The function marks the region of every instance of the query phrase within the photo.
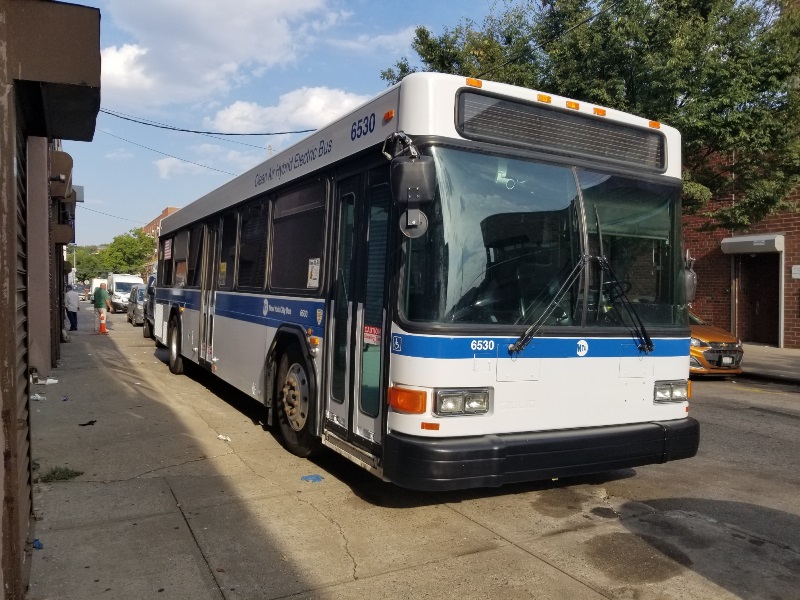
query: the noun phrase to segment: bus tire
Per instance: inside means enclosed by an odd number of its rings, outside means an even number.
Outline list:
[[[142,328],[144,338],[151,338],[153,337],[152,333],[152,329],[150,324],[148,320],[145,317],[143,324],[143,330]]]
[[[307,367],[300,351],[296,345],[289,345],[281,356],[276,381],[276,415],[285,447],[292,453],[303,458],[311,457],[319,448],[319,441],[315,439],[311,431],[313,417],[314,403]]]
[[[169,324],[168,333],[169,369],[171,373],[178,375],[184,373],[184,367],[183,358],[181,354],[181,331],[179,321],[173,316]]]

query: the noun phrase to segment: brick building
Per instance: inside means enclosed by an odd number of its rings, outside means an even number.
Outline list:
[[[744,341],[788,348],[800,348],[800,213],[783,212],[771,215],[745,232],[734,233],[723,230],[705,232],[698,230],[706,220],[699,217],[684,217],[684,246],[696,260],[695,267],[698,277],[697,292],[692,310],[710,323],[730,330]],[[788,197],[800,205],[800,188]]]
[[[167,207],[162,211],[160,215],[151,221],[141,229],[147,235],[154,238],[157,242],[160,231],[161,221],[168,216],[181,209],[178,207]],[[157,246],[149,263],[146,265],[144,275],[145,279],[154,272],[154,266],[157,261]]]
[[[142,229],[145,234],[157,239],[159,234],[161,221],[168,216],[178,211],[179,207],[167,207],[162,211],[160,215],[147,224]]]

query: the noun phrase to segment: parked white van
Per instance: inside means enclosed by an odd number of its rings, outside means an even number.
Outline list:
[[[112,306],[112,312],[122,311],[127,312],[131,287],[136,284],[143,284],[144,282],[142,278],[136,275],[126,274],[109,274],[107,284],[107,288]]]

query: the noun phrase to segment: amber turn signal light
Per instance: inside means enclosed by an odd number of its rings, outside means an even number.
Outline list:
[[[426,403],[427,395],[425,391],[421,390],[414,390],[396,387],[390,387],[388,392],[389,405],[396,410],[401,412],[417,414],[423,414],[426,410]]]

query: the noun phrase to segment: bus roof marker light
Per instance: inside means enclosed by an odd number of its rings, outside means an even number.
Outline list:
[[[607,113],[606,109],[598,107],[594,107],[593,110],[593,114],[597,116],[605,117]]]
[[[552,102],[552,99],[550,95],[539,93],[541,94],[537,94],[537,99],[539,102],[548,103],[548,104]]]
[[[649,127],[652,128],[656,129],[660,129],[661,124],[657,121],[649,121]]]
[[[580,106],[581,105],[577,102],[573,101],[567,101],[566,103],[566,107],[570,109],[577,110],[579,110]]]
[[[482,88],[482,82],[480,79],[474,78],[467,78],[465,83],[469,86],[478,88]]]

